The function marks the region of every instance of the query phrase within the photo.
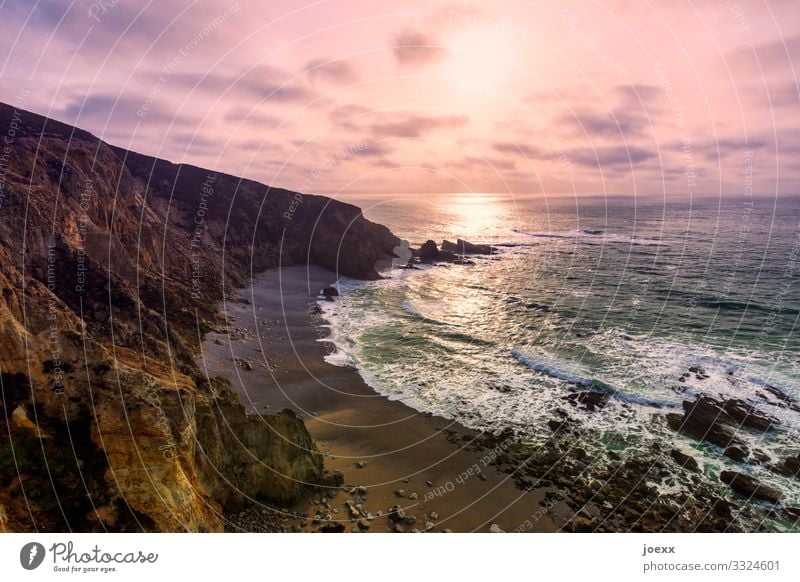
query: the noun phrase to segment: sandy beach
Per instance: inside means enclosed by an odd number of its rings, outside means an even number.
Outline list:
[[[564,503],[545,504],[546,488],[526,492],[516,487],[508,474],[498,471],[491,463],[504,447],[501,440],[496,447],[475,446],[477,434],[447,419],[419,413],[401,402],[388,400],[368,386],[355,369],[327,364],[323,357],[335,348],[323,338],[328,334],[316,303],[319,291],[336,280],[334,273],[315,267],[289,267],[260,274],[251,286],[239,291],[237,302],[226,302],[222,307],[229,322],[228,329],[210,333],[203,344],[200,363],[210,376],[228,377],[250,413],[273,413],[289,407],[302,417],[325,460],[325,469],[343,473],[345,486],[333,499],[312,498],[292,509],[299,515],[308,514],[308,519],[291,520],[303,531],[317,531],[321,524],[312,522],[314,514],[327,515],[350,531],[358,528],[345,503],[362,503],[361,514],[375,518],[361,521],[372,532],[392,531],[397,523],[405,531],[417,530],[466,532],[489,531],[492,523],[503,530],[554,531],[574,514]],[[402,521],[387,519],[388,510],[398,504],[408,516]]]

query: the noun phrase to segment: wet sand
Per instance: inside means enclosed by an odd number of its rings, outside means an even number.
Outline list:
[[[435,524],[431,531],[488,531],[492,523],[504,530],[553,531],[572,515],[568,507],[560,503],[542,511],[546,488],[528,492],[516,488],[509,476],[490,465],[497,451],[474,447],[475,433],[447,419],[420,413],[398,401],[391,401],[375,392],[354,369],[327,364],[322,357],[335,348],[323,339],[327,334],[316,303],[319,290],[335,282],[335,274],[315,267],[289,267],[260,274],[252,286],[239,291],[239,301],[225,303],[222,307],[230,323],[228,333],[209,333],[202,347],[202,364],[210,375],[228,377],[250,413],[269,414],[289,407],[302,416],[330,471],[341,471],[347,485],[367,487],[367,495],[354,497],[343,490],[325,507],[308,500],[294,509],[309,516],[329,514],[351,531],[357,522],[348,520],[347,499],[363,503],[363,511],[376,517],[369,522],[369,532],[390,531],[387,509],[398,504],[417,519],[415,523],[402,526],[409,531]],[[302,525],[304,531],[317,531],[319,527],[309,519]],[[233,357],[248,359],[252,364],[236,365]],[[430,520],[431,511],[439,516]],[[405,490],[403,498],[395,492]]]

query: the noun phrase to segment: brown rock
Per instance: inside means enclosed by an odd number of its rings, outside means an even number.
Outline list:
[[[783,494],[773,487],[763,484],[756,479],[745,474],[732,471],[723,471],[720,475],[720,480],[730,486],[732,490],[746,497],[764,500],[769,502],[776,503],[783,499]]]
[[[670,450],[670,455],[673,459],[677,463],[684,468],[690,471],[695,472],[699,472],[699,467],[697,461],[691,456],[682,452],[677,449]]]
[[[609,400],[609,395],[591,390],[569,394],[563,398],[574,406],[581,405],[586,409],[593,412],[594,411],[605,407]]]

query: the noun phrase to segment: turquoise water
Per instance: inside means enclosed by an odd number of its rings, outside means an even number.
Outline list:
[[[775,459],[800,449],[800,414],[783,405],[765,388],[770,386],[800,400],[800,335],[796,330],[800,306],[800,199],[742,199],[684,202],[591,198],[514,198],[507,196],[451,195],[422,199],[352,199],[370,219],[383,223],[416,246],[428,239],[463,238],[475,242],[503,245],[496,257],[476,257],[474,266],[445,265],[419,270],[394,270],[388,280],[369,283],[341,280],[342,302],[325,306],[339,351],[331,360],[341,365],[354,365],[376,390],[422,411],[439,414],[478,429],[498,431],[508,426],[535,442],[551,435],[546,423],[573,390],[591,388],[613,394],[608,406],[599,412],[569,410],[591,433],[589,447],[643,447],[651,439],[669,439],[694,450],[711,469],[733,463],[713,450],[677,435],[664,426],[663,415],[698,395],[743,398],[781,420],[784,428],[771,436],[743,435],[752,447],[762,449]],[[755,466],[749,469],[799,499],[797,485]],[[692,367],[701,367],[709,378],[678,379]]]

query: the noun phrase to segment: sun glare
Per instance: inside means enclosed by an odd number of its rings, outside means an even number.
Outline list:
[[[514,56],[513,48],[509,40],[503,37],[499,31],[485,27],[472,27],[454,34],[447,44],[450,50],[449,58],[444,64],[445,74],[457,84],[460,90],[495,95],[494,90],[509,79]]]

